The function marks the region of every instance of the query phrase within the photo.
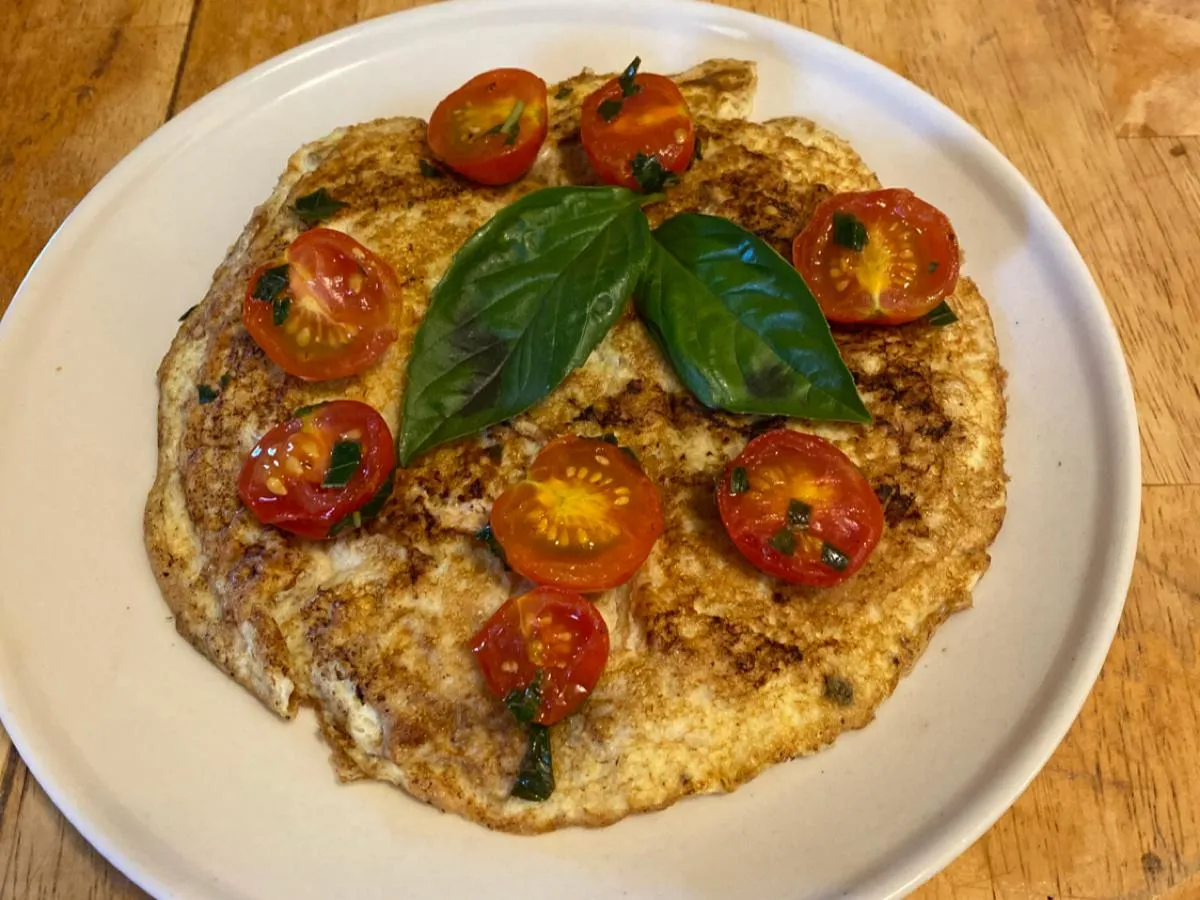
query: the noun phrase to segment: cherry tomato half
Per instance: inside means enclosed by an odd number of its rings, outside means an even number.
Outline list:
[[[387,498],[395,465],[394,442],[386,422],[374,408],[358,401],[338,400],[312,407],[270,429],[253,448],[242,469],[237,486],[241,500],[261,522],[306,538],[323,539],[378,512]]]
[[[485,185],[501,185],[520,179],[531,168],[546,137],[548,125],[546,84],[541,78],[523,69],[501,68],[477,75],[441,101],[430,118],[427,139],[432,153],[449,167],[467,178]]]
[[[904,188],[875,191],[837,194],[822,203],[793,243],[793,261],[830,321],[845,323],[899,324],[917,319],[930,311],[955,289],[959,275],[960,257],[958,242],[946,215]]]
[[[726,529],[738,550],[759,570],[791,582],[822,587],[833,586],[854,574],[866,561],[882,536],[883,510],[867,479],[848,457],[830,443],[818,437],[781,428],[756,437],[725,469],[717,488],[718,509]]]
[[[669,78],[655,74],[636,74],[637,59],[622,76],[608,81],[584,100],[581,117],[581,141],[594,170],[604,182],[637,190],[647,188],[647,183],[637,177],[640,168],[652,159],[666,172],[678,175],[686,170],[691,161],[695,147],[694,127],[686,101],[679,89]]]
[[[492,533],[504,549],[508,565],[531,581],[586,592],[605,590],[627,582],[646,559],[664,527],[660,494],[636,461],[625,450],[602,440],[565,436],[550,442],[538,455],[524,480],[508,488],[496,499],[491,516]]]
[[[471,646],[490,690],[502,699],[515,690],[525,690],[541,672],[540,701],[534,721],[546,726],[554,724],[574,712],[592,691],[604,671],[609,652],[609,638],[606,623],[594,605],[578,594],[550,587],[538,587],[528,593],[511,598],[502,605],[471,640]]]
[[[268,357],[289,374],[305,380],[325,380],[347,377],[365,370],[379,359],[398,335],[391,323],[391,306],[398,300],[399,288],[396,276],[386,262],[346,234],[326,228],[314,228],[300,234],[285,251],[286,268],[279,265],[263,266],[252,275],[243,303],[243,320],[251,336]]]

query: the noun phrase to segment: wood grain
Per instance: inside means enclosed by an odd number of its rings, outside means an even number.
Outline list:
[[[1179,900],[1200,896],[1200,472],[1200,455],[1190,450],[1200,433],[1200,296],[1200,30],[1200,3],[1191,0],[778,0],[733,0],[732,5],[785,20],[833,38],[914,80],[973,123],[1026,174],[1070,230],[1101,286],[1127,351],[1141,419],[1145,483],[1142,540],[1126,613],[1100,680],[1063,745],[1015,806],[955,863],[916,894],[927,900]],[[397,0],[195,0],[9,0],[0,13],[0,211],[0,312],[49,233],[95,181],[156,125],[254,63],[342,25],[419,4]],[[52,807],[0,732],[0,900],[144,897],[91,850]]]

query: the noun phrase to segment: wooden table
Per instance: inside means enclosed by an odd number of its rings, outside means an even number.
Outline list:
[[[1144,474],[1142,539],[1128,605],[1101,679],[1064,743],[1021,799],[984,837],[917,894],[922,898],[1087,900],[1200,898],[1200,452],[1186,450],[1200,429],[1200,0],[734,0],[734,5],[796,23],[873,57],[927,89],[973,123],[1028,176],[1072,233],[1108,301],[1130,361],[1141,420]],[[42,245],[88,189],[143,138],[190,103],[251,65],[336,28],[416,4],[408,0],[1,0],[0,22],[0,314]],[[47,800],[0,728],[0,900],[141,897],[145,896],[94,852]]]

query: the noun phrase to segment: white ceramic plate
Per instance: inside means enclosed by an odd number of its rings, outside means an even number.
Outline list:
[[[1121,351],[1097,290],[1067,235],[1026,181],[978,133],[913,85],[862,57],[797,29],[727,9],[662,0],[590,2],[520,1],[438,4],[339,32],[260,66],[198,103],[146,141],[89,193],[36,263],[0,329],[0,715],[36,777],[87,838],[136,881],[158,896],[195,898],[594,897],[882,897],[902,894],[949,862],[1003,812],[1047,759],[1077,713],[1099,669],[1119,617],[1133,561],[1140,498],[1135,412]],[[551,80],[579,69],[617,70],[637,52],[654,71],[674,71],[716,55],[758,60],[761,85],[756,115],[807,115],[848,137],[887,184],[906,185],[948,212],[969,255],[968,270],[990,299],[1009,382],[1010,420],[1005,445],[1011,482],[1009,513],[972,611],[953,617],[871,726],[816,757],[776,767],[730,796],[695,799],[597,831],[572,830],[533,839],[497,834],[426,807],[383,785],[336,786],[311,715],[283,724],[176,636],[145,559],[140,517],[155,461],[155,371],[183,311],[204,294],[212,272],[295,148],[344,123],[397,114],[425,115],[439,98],[477,71],[500,65],[527,66]]]

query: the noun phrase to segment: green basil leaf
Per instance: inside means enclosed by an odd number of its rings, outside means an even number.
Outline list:
[[[638,312],[671,361],[682,381],[705,406],[741,413],[775,414],[819,420],[871,421],[817,303],[797,271],[762,240],[725,219],[690,213],[674,216],[655,231],[649,264],[637,294]]]
[[[503,547],[494,535],[490,522],[474,534],[475,538],[485,544],[493,554],[497,556],[507,570],[508,566],[505,552]]]
[[[958,317],[946,301],[945,300],[924,316],[926,323],[935,327],[943,327],[954,323],[958,321]]]
[[[853,214],[842,211],[833,212],[832,220],[833,230],[833,241],[838,244],[854,251],[862,251],[868,243],[869,237],[864,223]]]
[[[618,78],[618,83],[621,89],[623,98],[627,98],[633,96],[641,90],[641,86],[636,83],[635,79],[641,63],[640,57],[635,57]]]
[[[620,112],[622,108],[622,101],[614,99],[606,99],[599,104],[597,108],[598,114],[603,118],[605,122],[611,122]]]
[[[511,791],[513,797],[533,801],[545,801],[553,793],[555,786],[549,727],[534,723],[527,725],[528,733],[528,747],[519,769],[518,775]]]
[[[348,514],[332,526],[328,534],[329,539],[344,531],[353,528],[357,528],[376,517],[390,498],[392,494],[394,485],[394,470],[385,482],[372,498],[360,508]]]
[[[519,723],[524,725],[533,722],[541,704],[543,677],[543,671],[538,669],[532,681],[525,688],[512,690],[503,698],[503,702]]]
[[[444,176],[443,170],[438,166],[421,157],[419,164],[420,173],[427,178],[440,178]]]
[[[362,460],[362,449],[360,443],[356,441],[336,441],[333,446],[329,465],[322,482],[322,487],[329,488],[344,488],[358,471]]]
[[[256,283],[252,292],[252,297],[265,302],[274,302],[281,292],[287,289],[289,281],[289,266],[285,264],[265,270]]]
[[[465,243],[434,290],[408,364],[399,456],[403,465],[428,448],[480,430],[518,414],[546,397],[572,370],[584,362],[621,313],[645,266],[651,242],[648,225],[640,209],[643,196],[621,188],[560,187],[535,191],[503,209]]]
[[[205,383],[201,383],[197,385],[198,401],[200,405],[205,405],[212,402],[218,397],[219,393],[216,389]]]
[[[349,204],[334,199],[323,187],[312,193],[298,198],[293,206],[293,212],[307,225],[314,225],[330,217]]]

